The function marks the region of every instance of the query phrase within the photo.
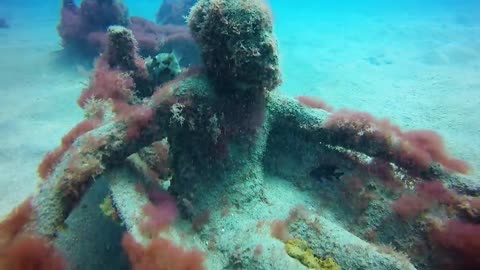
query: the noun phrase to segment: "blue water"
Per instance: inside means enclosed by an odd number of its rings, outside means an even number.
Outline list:
[[[437,131],[444,138],[447,150],[454,156],[468,162],[473,167],[472,178],[477,179],[480,175],[480,51],[480,0],[363,0],[297,0],[269,0],[274,19],[274,29],[278,42],[283,83],[277,91],[292,97],[306,95],[321,98],[336,109],[348,108],[368,112],[379,117],[390,119],[405,129],[429,129]],[[32,1],[0,0],[0,18],[5,18],[11,27],[0,30],[0,94],[0,172],[0,217],[6,214],[34,191],[37,180],[36,168],[46,152],[55,148],[63,135],[83,118],[83,112],[76,105],[76,100],[87,81],[91,59],[83,59],[67,64],[58,62],[58,53],[62,48],[56,29],[60,16],[60,1]],[[153,21],[161,1],[143,0],[124,0],[131,16],[139,16]]]

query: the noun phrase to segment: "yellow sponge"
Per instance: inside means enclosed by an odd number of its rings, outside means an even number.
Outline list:
[[[341,267],[331,258],[327,258],[323,259],[316,257],[312,250],[308,247],[308,243],[306,241],[299,239],[291,239],[286,242],[285,247],[287,254],[292,257],[300,261],[301,263],[309,268],[319,270],[341,270]]]

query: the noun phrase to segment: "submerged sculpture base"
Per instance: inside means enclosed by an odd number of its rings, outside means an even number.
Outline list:
[[[389,254],[382,254],[377,247],[364,241],[346,230],[336,219],[336,213],[329,210],[325,202],[318,198],[312,197],[312,192],[303,190],[292,182],[275,176],[265,175],[261,181],[261,198],[245,198],[249,203],[238,205],[232,205],[230,200],[223,198],[217,198],[218,207],[209,209],[209,217],[201,227],[194,227],[190,219],[181,218],[167,231],[161,234],[187,249],[196,248],[206,254],[205,269],[307,269],[303,264],[286,254],[285,243],[272,236],[272,224],[280,220],[287,220],[291,209],[296,209],[304,212],[289,225],[289,237],[293,239],[301,239],[308,242],[315,255],[321,258],[331,258],[347,269],[415,269],[411,264]],[[109,269],[128,269],[128,264],[120,246],[123,228],[117,223],[104,216],[99,206],[107,194],[106,184],[110,182],[113,200],[120,215],[131,217],[124,224],[139,242],[147,242],[148,238],[139,233],[138,226],[143,216],[141,208],[146,199],[141,197],[136,189],[140,177],[127,168],[116,168],[106,173],[104,177],[95,183],[76,209],[67,220],[67,227],[56,240],[56,244],[64,251],[73,269],[87,269],[91,266],[96,268]],[[214,190],[205,196],[216,194]]]

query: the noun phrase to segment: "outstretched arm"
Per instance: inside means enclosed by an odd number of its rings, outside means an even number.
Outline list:
[[[132,110],[127,117],[114,117],[92,130],[78,137],[63,155],[59,163],[55,165],[47,179],[41,183],[39,191],[33,200],[33,204],[37,213],[35,228],[36,232],[47,237],[53,237],[70,212],[80,200],[88,187],[93,181],[95,176],[100,174],[107,169],[118,164],[122,164],[129,155],[165,136],[161,131],[167,128],[171,103],[178,102],[172,93],[176,88],[175,84],[171,86],[159,89],[148,104],[142,107],[142,112],[150,111],[151,119],[144,119],[143,114],[138,115],[139,110]],[[133,126],[138,136],[134,139],[128,139]],[[148,124],[142,123],[147,120]],[[138,121],[142,122],[140,126]]]
[[[387,120],[375,118],[367,113],[343,110],[332,113],[319,109],[312,109],[305,106],[296,100],[280,95],[272,94],[269,100],[268,107],[271,117],[273,133],[277,129],[288,130],[297,136],[300,141],[317,142],[332,146],[338,146],[395,164],[405,170],[410,174],[415,175],[429,170],[433,164],[439,164],[448,171],[466,174],[469,170],[469,166],[463,161],[450,157],[445,150],[441,137],[432,131],[424,130],[418,130],[405,132]]]

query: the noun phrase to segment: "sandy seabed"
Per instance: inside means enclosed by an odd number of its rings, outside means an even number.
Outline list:
[[[338,12],[319,12],[313,8],[301,7],[294,12],[276,1],[272,1],[280,50],[284,84],[278,90],[291,96],[308,95],[320,97],[336,108],[350,108],[369,112],[377,116],[389,118],[406,129],[433,129],[443,136],[450,152],[472,164],[476,178],[480,173],[480,92],[480,22],[467,10],[436,10],[430,14],[403,13]],[[0,29],[0,136],[0,218],[33,192],[39,179],[36,169],[43,156],[58,145],[62,136],[83,118],[83,114],[75,102],[88,78],[83,65],[67,63],[59,60],[60,41],[55,30],[59,15],[59,6],[23,7],[14,8],[7,5],[0,13],[11,23],[11,29]],[[157,5],[132,3],[127,2],[131,15],[141,15],[153,18]]]

